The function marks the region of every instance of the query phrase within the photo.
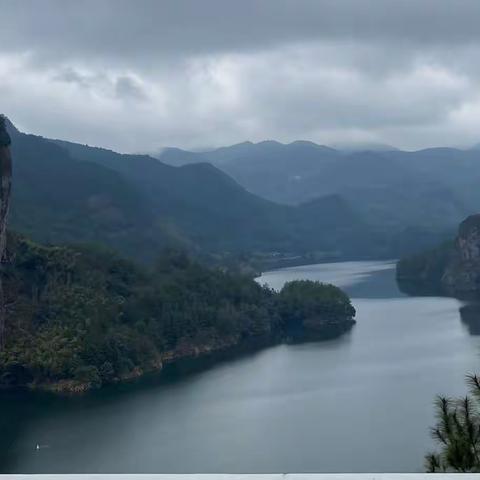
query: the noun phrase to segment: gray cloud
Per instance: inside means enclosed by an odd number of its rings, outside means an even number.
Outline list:
[[[138,81],[136,81],[132,76],[124,75],[117,78],[115,84],[115,88],[116,96],[121,99],[143,100],[147,100],[147,95],[142,88]]]
[[[127,0],[53,0],[12,2],[4,0],[1,2],[4,27],[0,33],[1,45],[8,45],[7,39],[20,48],[38,48],[42,55],[90,55],[101,57],[106,54],[119,58],[128,56],[149,58],[153,54],[199,54],[246,49],[267,48],[280,43],[330,39],[368,41],[398,41],[416,45],[432,43],[447,44],[479,41],[478,21],[480,14],[480,4],[475,0],[306,0],[244,0],[240,2],[217,0],[198,1],[194,0],[142,0],[138,2]]]
[[[91,84],[92,79],[87,75],[83,75],[75,70],[75,69],[70,67],[64,69],[57,74],[53,75],[53,80],[74,84],[84,88],[89,88]]]
[[[250,139],[274,138],[285,141],[301,138],[327,143],[349,140],[381,141],[409,148],[475,142],[480,139],[477,129],[480,119],[480,68],[477,61],[480,50],[480,2],[473,0],[245,0],[238,2],[219,0],[141,0],[134,2],[127,0],[24,0],[20,2],[1,0],[2,24],[0,31],[0,87],[3,93],[2,109],[23,128],[32,132],[125,150],[147,150],[171,144],[187,147],[224,144]]]

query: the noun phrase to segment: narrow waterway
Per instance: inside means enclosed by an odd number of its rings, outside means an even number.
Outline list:
[[[281,345],[217,365],[207,370],[175,379],[111,388],[80,398],[61,398],[45,395],[0,393],[0,472],[159,472],[338,472],[419,471],[423,470],[423,455],[433,447],[428,431],[434,420],[433,401],[436,394],[460,395],[466,392],[464,379],[467,372],[480,371],[480,317],[473,308],[461,317],[459,309],[463,305],[455,299],[432,297],[407,297],[399,291],[394,280],[394,264],[382,262],[348,262],[297,267],[265,273],[258,281],[277,288],[292,279],[312,279],[335,283],[348,291],[357,310],[357,324],[351,332],[335,340],[297,345]]]

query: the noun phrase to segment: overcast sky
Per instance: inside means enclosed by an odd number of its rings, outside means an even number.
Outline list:
[[[326,144],[346,142],[382,142],[410,150],[435,145],[465,145],[480,142],[480,0],[82,0],[0,0],[0,67],[1,109],[20,129],[33,133],[116,149],[120,151],[150,151],[166,146],[200,148],[267,139],[289,142],[300,138]]]

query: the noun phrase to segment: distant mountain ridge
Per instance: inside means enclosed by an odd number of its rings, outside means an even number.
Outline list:
[[[275,202],[296,205],[326,195],[339,195],[349,202],[367,222],[379,228],[399,232],[414,227],[439,231],[447,229],[453,230],[461,219],[475,212],[480,204],[480,193],[474,185],[474,179],[480,175],[480,153],[477,149],[431,148],[413,152],[402,151],[393,148],[351,151],[339,150],[305,141],[293,142],[289,144],[269,141],[257,143],[247,142],[207,152],[186,152],[179,149],[166,149],[156,156],[163,162],[177,165],[208,161],[235,179],[249,191]]]
[[[373,237],[370,228],[358,217],[353,221],[352,209],[344,202],[331,203],[330,196],[325,201],[332,210],[322,209],[323,199],[316,201],[318,215],[311,205],[308,210],[311,216],[307,218],[305,208],[279,205],[250,193],[223,172],[208,163],[201,163],[174,168],[145,155],[133,156],[119,154],[105,150],[59,141],[54,142],[63,147],[75,158],[97,163],[121,173],[133,181],[138,189],[147,194],[157,212],[177,226],[195,243],[216,250],[312,251],[343,252],[347,255],[355,255],[355,246],[351,240],[351,235]],[[359,251],[358,255],[365,254]]]
[[[148,262],[156,258],[163,248],[172,246],[213,253],[276,252],[295,254],[315,253],[314,258],[359,258],[390,255],[383,233],[373,230],[344,198],[329,195],[299,206],[281,205],[248,192],[229,176],[209,163],[173,167],[146,155],[127,155],[100,148],[24,134],[10,127],[13,142],[14,166],[14,186],[11,223],[12,228],[44,243],[97,243],[104,244],[132,258]]]
[[[210,152],[187,152],[192,164],[175,167],[147,155],[122,154],[106,149],[24,134],[10,125],[15,165],[11,227],[43,243],[101,243],[137,260],[150,263],[166,246],[224,255],[243,255],[247,252],[268,255],[302,256],[311,261],[364,258],[392,258],[430,247],[452,234],[449,217],[457,218],[457,209],[464,210],[463,202],[432,184],[424,199],[412,187],[416,177],[408,168],[401,175],[393,174],[397,188],[391,188],[391,165],[375,168],[385,160],[379,152],[349,155],[304,140],[285,145],[270,140],[256,144],[248,142]],[[431,216],[432,224],[422,222],[426,212],[431,214],[428,195],[436,195],[438,212]],[[270,196],[296,197],[300,186],[304,197],[297,203],[273,201]],[[337,165],[346,161],[350,164],[348,174],[334,178]],[[183,158],[185,151],[171,148],[165,152],[167,158]],[[291,177],[292,158],[296,158],[303,175]],[[244,187],[252,177],[260,195]],[[371,182],[370,188],[355,189],[357,180]],[[411,204],[395,212],[395,208],[407,200]],[[318,175],[319,162],[325,174]],[[371,174],[363,167],[371,164]],[[246,156],[238,162],[239,153]],[[225,165],[219,169],[213,163]],[[271,164],[276,165],[273,176]]]

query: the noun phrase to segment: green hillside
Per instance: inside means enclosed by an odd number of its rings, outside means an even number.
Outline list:
[[[294,338],[307,339],[341,334],[352,326],[355,312],[347,296],[336,287],[310,282],[288,284],[279,294],[259,285],[251,278],[201,266],[183,253],[176,251],[165,254],[147,271],[103,249],[40,246],[22,237],[12,236],[9,240],[9,263],[4,269],[4,284],[8,308],[6,347],[0,354],[0,387],[27,386],[66,391],[79,391],[161,370],[167,364],[187,358],[206,356],[213,353],[269,344]]]

